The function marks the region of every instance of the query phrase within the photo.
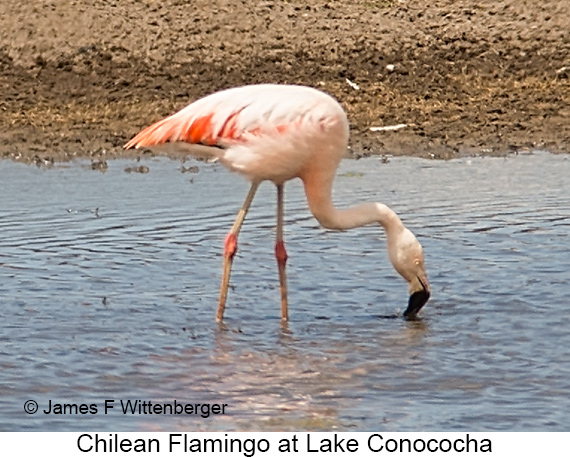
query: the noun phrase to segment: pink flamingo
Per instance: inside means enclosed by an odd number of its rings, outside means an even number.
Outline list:
[[[428,300],[430,292],[421,245],[413,234],[406,228],[393,210],[381,203],[364,203],[348,209],[340,210],[334,207],[331,198],[332,186],[337,167],[347,148],[349,131],[346,113],[337,101],[327,94],[312,88],[300,86],[264,84],[239,87],[221,91],[197,100],[178,112],[144,129],[125,145],[126,149],[158,146],[169,142],[197,156],[218,160],[231,171],[238,172],[251,182],[251,187],[244,203],[225,241],[222,282],[216,319],[222,321],[226,302],[232,263],[237,250],[238,235],[259,185],[264,180],[272,181],[277,187],[277,225],[275,250],[280,282],[282,320],[288,320],[287,284],[285,271],[287,256],[283,239],[284,182],[299,177],[303,183],[310,211],[322,226],[329,229],[344,230],[378,222],[385,230],[389,257],[395,269],[409,284],[410,299],[404,317],[414,318]]]

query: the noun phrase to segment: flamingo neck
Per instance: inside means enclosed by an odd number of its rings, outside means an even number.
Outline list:
[[[314,216],[323,227],[338,230],[345,230],[375,223],[382,225],[386,232],[388,237],[398,234],[405,229],[404,225],[395,212],[386,205],[381,203],[364,203],[345,209],[337,209],[334,205],[331,198],[332,182],[328,185],[323,186],[309,182],[305,182],[305,189],[310,210]]]

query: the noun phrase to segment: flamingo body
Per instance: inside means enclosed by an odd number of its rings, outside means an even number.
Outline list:
[[[324,93],[308,87],[265,84],[240,87],[219,92],[198,100],[173,115],[146,128],[131,140],[125,147],[152,147],[168,143],[179,142],[210,147],[195,149],[202,155],[217,159],[229,169],[238,172],[251,182],[269,180],[277,184],[312,173],[315,168],[334,172],[346,150],[348,138],[348,122],[344,110],[333,98]],[[185,146],[192,153],[192,147]]]
[[[277,236],[275,253],[278,265],[281,289],[282,319],[288,319],[285,267],[287,256],[283,240],[283,185],[290,179],[299,178],[303,181],[310,210],[323,227],[342,230],[377,222],[386,230],[389,257],[396,270],[409,284],[411,296],[405,315],[413,318],[429,298],[429,285],[425,271],[422,247],[415,237],[403,224],[394,211],[380,203],[365,203],[342,211],[333,206],[331,197],[333,180],[339,163],[346,152],[349,132],[347,114],[335,99],[319,90],[302,86],[263,84],[228,89],[199,99],[176,113],[144,129],[126,144],[124,148],[158,147],[170,143],[195,155],[218,160],[231,171],[238,172],[251,182],[251,189],[225,242],[224,269],[217,319],[222,320],[225,305],[231,267],[237,248],[237,238],[260,181],[271,180],[278,188]]]

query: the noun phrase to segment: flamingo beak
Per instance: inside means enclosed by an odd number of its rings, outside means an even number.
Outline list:
[[[415,319],[420,310],[421,310],[428,300],[430,296],[430,292],[428,286],[418,277],[419,284],[421,285],[421,290],[418,290],[412,293],[409,299],[408,307],[404,313],[404,318],[411,320]]]

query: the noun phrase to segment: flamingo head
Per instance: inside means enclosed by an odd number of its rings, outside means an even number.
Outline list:
[[[397,272],[408,282],[410,295],[407,309],[405,310],[404,315],[407,319],[414,319],[430,297],[430,287],[426,271],[422,246],[410,230],[404,228],[394,240],[389,240],[389,255],[392,263]]]

